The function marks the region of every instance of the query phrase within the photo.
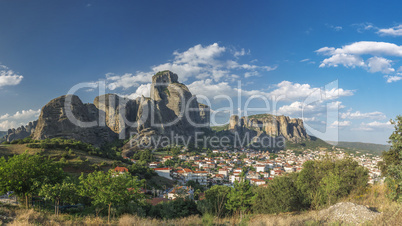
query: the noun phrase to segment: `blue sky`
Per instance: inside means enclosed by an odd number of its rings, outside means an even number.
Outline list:
[[[38,117],[40,108],[53,98],[66,94],[75,84],[87,82],[105,81],[110,91],[132,98],[149,93],[150,76],[158,70],[170,69],[178,74],[180,79],[198,96],[204,95],[210,98],[221,93],[231,96],[236,103],[232,109],[242,108],[239,113],[244,114],[244,104],[253,94],[270,98],[284,95],[275,108],[271,105],[269,110],[294,117],[303,117],[308,125],[323,139],[385,143],[393,130],[388,120],[402,113],[402,108],[398,101],[402,85],[402,26],[401,3],[397,1],[236,1],[113,1],[109,0],[77,1],[12,1],[0,0],[0,79],[0,104],[0,130],[22,125]],[[216,116],[216,123],[225,123],[230,113],[220,109],[229,105],[223,100],[212,100],[211,106]],[[306,98],[327,86],[324,99],[306,106]],[[78,94],[84,102],[92,102],[98,90],[83,89]],[[237,104],[238,82],[241,82],[242,97],[241,104]],[[258,107],[263,103],[254,99],[249,106]],[[329,111],[337,115],[328,119]]]

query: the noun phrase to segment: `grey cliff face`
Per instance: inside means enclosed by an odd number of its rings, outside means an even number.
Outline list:
[[[262,136],[266,135],[272,137],[277,137],[282,136],[288,140],[295,142],[298,142],[304,139],[310,140],[310,137],[306,131],[304,127],[303,120],[299,119],[291,119],[287,116],[276,116],[267,114],[262,116],[260,115],[258,118],[251,116],[249,118],[245,117],[240,118],[236,115],[231,116],[229,123],[229,131],[241,133],[254,131],[258,134],[255,136]]]
[[[29,121],[28,125],[19,127],[16,129],[9,129],[6,136],[5,135],[6,141],[10,142],[14,140],[21,139],[23,139],[31,135],[35,130],[35,128],[37,124],[37,119],[36,121],[30,122]]]

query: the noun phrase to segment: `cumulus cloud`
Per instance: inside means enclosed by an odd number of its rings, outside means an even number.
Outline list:
[[[8,86],[17,85],[22,81],[23,77],[23,76],[16,73],[12,70],[11,70],[7,67],[3,65],[0,65],[0,88],[4,86]]]
[[[348,111],[349,112],[341,113],[340,116],[343,119],[363,119],[367,118],[372,119],[377,119],[381,120],[386,119],[386,117],[384,113],[378,111],[374,112],[362,113],[359,111],[354,112]]]
[[[214,83],[212,79],[205,79],[207,80],[202,80],[196,81],[188,85],[189,90],[195,95],[199,96],[203,96],[207,97],[212,100],[215,97],[224,94],[224,95],[228,95],[230,97],[237,95],[237,90],[231,87],[228,82],[226,82]]]
[[[28,109],[30,110],[26,110],[18,111],[15,113],[11,115],[9,114],[5,114],[0,116],[0,120],[8,120],[10,119],[15,120],[28,119],[34,117],[38,117],[40,113],[41,110],[40,109],[36,110]]]
[[[149,84],[143,84],[138,87],[136,91],[136,92],[126,96],[125,97],[132,99],[136,99],[136,98],[144,96],[145,97],[150,97],[151,83],[147,83]]]
[[[303,84],[295,83],[288,81],[283,81],[275,85],[276,89],[270,92],[268,96],[275,97],[282,97],[283,100],[291,101],[304,99],[312,95],[321,95],[315,99],[325,100],[329,100],[334,99],[345,96],[352,96],[355,91],[349,90],[345,90],[341,88],[333,88],[329,90],[322,90],[319,88],[314,88],[310,86],[312,85],[307,84]]]
[[[22,125],[26,125],[27,123],[31,121],[36,120],[40,113],[40,109],[36,110],[28,109],[30,110],[26,110],[18,111],[13,114],[7,114],[9,113],[0,116],[0,130],[6,130],[17,127]]]
[[[399,62],[399,60],[395,61],[386,58],[383,56],[394,57],[402,57],[402,46],[397,45],[393,43],[369,41],[359,41],[361,42],[356,42],[349,45],[342,46],[341,48],[327,47],[323,47],[315,51],[320,55],[328,56],[321,63],[319,67],[336,67],[340,65],[350,68],[360,67],[366,70],[371,73],[379,72],[385,74],[391,74],[396,72],[393,66],[395,62]],[[389,82],[395,81],[392,79],[398,79],[392,76]],[[363,56],[370,56],[366,59],[363,59]]]
[[[115,90],[116,88],[120,88],[127,89],[133,87],[138,87],[141,83],[150,82],[153,74],[151,73],[138,72],[134,75],[135,74],[128,73],[121,75],[117,75],[113,73],[110,73],[106,74],[106,78],[108,82],[108,88],[111,90]]]
[[[182,52],[178,51],[173,52],[173,61],[151,67],[150,72],[144,72],[128,73],[121,75],[110,73],[106,75],[109,89],[113,90],[119,88],[126,89],[132,87],[137,87],[141,84],[151,82],[152,75],[160,71],[168,70],[172,71],[180,76],[180,81],[186,81],[190,78],[205,79],[212,79],[217,82],[226,80],[228,81],[232,80],[239,73],[243,74],[246,76],[255,76],[260,72],[276,70],[277,66],[263,66],[252,64],[245,64],[239,63],[239,57],[250,53],[243,49],[239,51],[227,51],[229,49],[216,43],[206,46],[196,45]],[[223,55],[228,56],[229,59],[224,58]]]
[[[0,130],[4,131],[8,131],[7,130],[12,128],[16,128],[22,125],[23,124],[20,124],[14,121],[9,121],[8,120],[0,122]]]

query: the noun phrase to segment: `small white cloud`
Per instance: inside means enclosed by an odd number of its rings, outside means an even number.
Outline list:
[[[240,51],[234,51],[234,57],[245,56],[243,55],[248,55],[252,52],[250,50],[246,51],[243,47]]]
[[[361,33],[365,32],[364,31],[379,29],[371,23],[366,22],[366,23],[355,24],[351,25],[357,27],[357,32]]]
[[[402,24],[400,25],[399,25],[389,28],[383,28],[378,30],[377,33],[382,36],[402,36]]]
[[[259,72],[257,71],[253,71],[251,72],[246,72],[245,74],[245,78],[248,78],[254,76],[259,76]]]
[[[7,67],[3,65],[0,65],[0,88],[4,86],[8,86],[17,85],[22,81],[23,77],[24,76],[20,75],[16,74],[13,70],[11,70]]]
[[[142,96],[146,97],[150,97],[151,83],[147,83],[149,84],[143,84],[138,87],[135,93],[129,94],[131,95],[123,96],[131,99],[135,99]]]
[[[373,121],[375,122],[365,123],[361,123],[360,127],[356,128],[356,130],[371,131],[377,131],[381,130],[392,129],[393,127],[393,126],[389,121],[387,122],[383,122]]]
[[[386,117],[384,113],[376,111],[376,112],[361,113],[360,111],[353,112],[349,111],[345,113],[341,113],[340,116],[343,119],[363,119],[367,118],[374,119],[382,120],[386,119]]]
[[[339,32],[337,31],[341,31],[343,29],[342,26],[336,26],[328,24],[326,24],[326,26],[333,30]]]
[[[333,128],[342,128],[347,127],[351,125],[351,122],[349,121],[334,121],[331,125],[330,127]]]
[[[370,58],[367,61],[367,65],[369,68],[369,72],[373,73],[378,72],[385,73],[383,74],[391,73],[395,71],[395,69],[391,67],[392,60],[384,59],[386,58],[380,57],[375,56]]]
[[[387,75],[383,77],[387,78],[387,83],[390,83],[395,82],[401,80],[402,80],[402,77],[397,75],[393,76],[391,76]]]

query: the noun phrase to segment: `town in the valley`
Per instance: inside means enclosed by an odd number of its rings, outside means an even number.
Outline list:
[[[166,200],[172,200],[183,195],[194,199],[195,188],[189,185],[191,181],[205,189],[214,185],[233,186],[236,181],[247,180],[254,186],[267,186],[270,180],[277,177],[301,171],[305,162],[311,160],[320,160],[326,158],[337,159],[351,158],[369,170],[369,184],[382,183],[384,179],[379,168],[378,163],[382,161],[381,156],[374,155],[370,153],[348,152],[341,148],[334,147],[330,150],[322,150],[322,148],[301,150],[283,150],[273,153],[246,148],[227,148],[212,150],[198,154],[192,155],[188,148],[184,147],[179,152],[172,155],[167,154],[162,156],[155,161],[148,163],[148,167],[152,169],[160,176],[175,181],[174,187],[163,190],[152,190],[154,197],[154,202],[160,202]],[[121,173],[128,172],[126,168],[122,167],[118,167],[114,170]],[[136,160],[125,157],[124,158],[136,164]],[[188,167],[181,167],[184,165]]]

